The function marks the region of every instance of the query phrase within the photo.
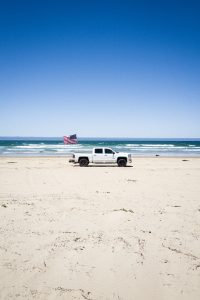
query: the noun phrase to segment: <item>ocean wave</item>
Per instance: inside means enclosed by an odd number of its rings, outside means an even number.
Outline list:
[[[153,155],[157,154],[166,155],[195,155],[200,156],[200,142],[192,143],[194,142],[170,142],[155,142],[151,141],[147,142],[142,142],[144,141],[134,143],[119,141],[120,142],[106,141],[100,141],[86,142],[84,141],[77,144],[71,144],[65,145],[59,142],[57,143],[50,143],[47,139],[46,143],[45,141],[40,142],[34,141],[35,142],[24,141],[22,142],[18,141],[14,143],[10,141],[6,144],[2,142],[0,146],[0,155],[23,155],[28,156],[35,155],[42,156],[47,155],[51,156],[60,155],[62,156],[71,154],[75,152],[91,152],[93,147],[108,147],[120,152],[129,152],[135,155]]]
[[[45,148],[49,149],[47,148],[62,148],[66,149],[70,147],[71,148],[80,148],[85,146],[81,145],[66,145],[68,146],[64,145],[44,145],[46,144],[42,145],[34,144],[30,144],[28,145],[18,146],[14,146],[15,148],[24,149],[34,148],[36,149]]]

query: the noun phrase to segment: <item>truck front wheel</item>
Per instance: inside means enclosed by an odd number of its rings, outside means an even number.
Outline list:
[[[119,159],[118,162],[117,162],[119,167],[126,167],[127,163],[128,162],[124,159]]]
[[[89,162],[87,158],[81,158],[79,161],[79,165],[82,167],[84,167],[88,166]]]

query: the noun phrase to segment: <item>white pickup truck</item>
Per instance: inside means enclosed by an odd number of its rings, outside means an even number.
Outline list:
[[[119,152],[116,152],[110,148],[100,147],[96,147],[98,148],[93,148],[92,153],[74,153],[72,157],[73,158],[68,161],[75,164],[77,163],[82,167],[87,167],[89,163],[104,164],[109,164],[114,163],[118,164],[119,167],[124,167],[128,164],[126,163],[132,163],[131,154]]]

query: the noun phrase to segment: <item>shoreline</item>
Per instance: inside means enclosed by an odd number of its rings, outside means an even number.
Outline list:
[[[58,159],[67,158],[67,159],[71,157],[72,155],[52,156],[45,155],[43,156],[25,156],[21,155],[17,156],[11,155],[13,156],[0,156],[0,159],[9,158],[29,159],[46,158],[54,158]],[[196,159],[200,159],[200,156],[191,156],[187,155],[187,156],[182,155],[178,156],[179,155],[161,156],[162,155],[155,156],[157,155],[151,156],[142,156],[132,155],[132,159],[137,158],[137,159],[139,158],[143,159],[144,158],[153,158],[157,159],[162,158],[169,158],[176,159],[183,158],[190,159],[188,158]]]

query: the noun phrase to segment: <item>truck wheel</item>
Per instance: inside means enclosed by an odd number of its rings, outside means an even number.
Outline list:
[[[121,167],[126,167],[127,163],[128,162],[124,159],[119,159],[118,162],[118,166]]]
[[[79,165],[82,167],[84,167],[88,166],[89,162],[87,158],[81,158],[79,161]]]

